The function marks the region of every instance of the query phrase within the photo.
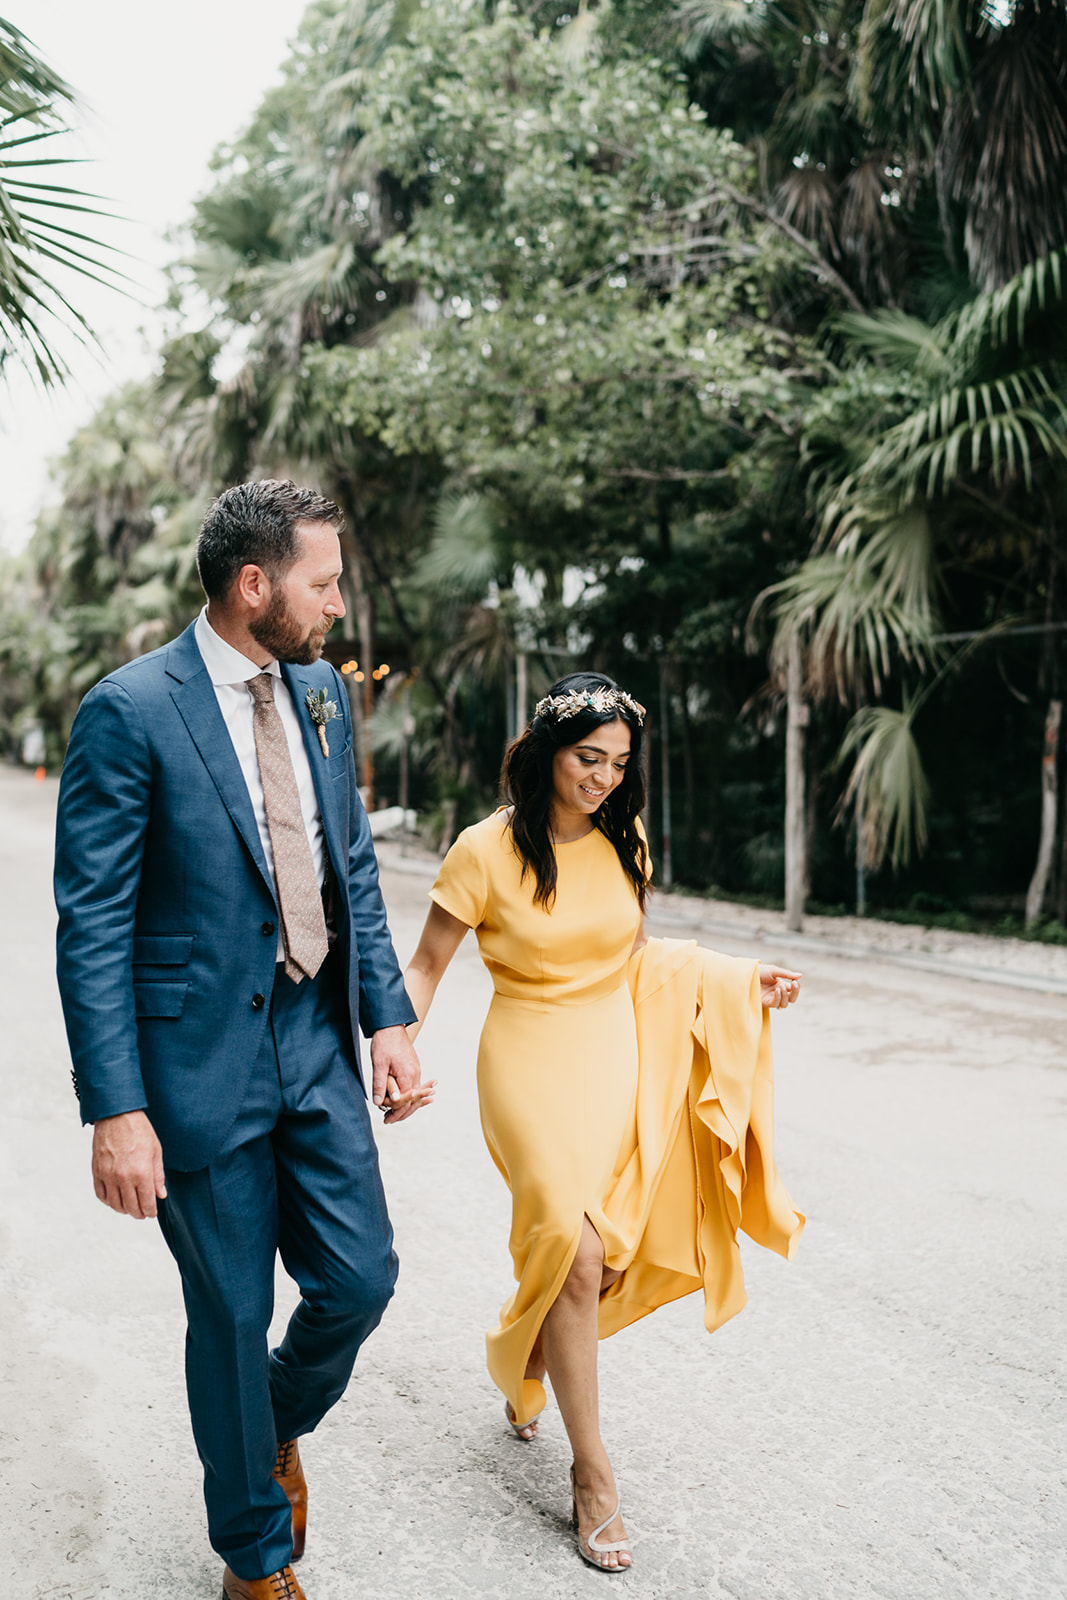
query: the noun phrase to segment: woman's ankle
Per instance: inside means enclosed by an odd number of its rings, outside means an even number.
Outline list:
[[[595,1494],[600,1495],[614,1493],[615,1487],[614,1476],[610,1461],[605,1451],[601,1450],[575,1459],[573,1469],[575,1482],[579,1490],[586,1494]]]

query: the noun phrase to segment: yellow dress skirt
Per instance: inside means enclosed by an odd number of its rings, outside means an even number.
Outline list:
[[[489,1372],[523,1424],[544,1408],[544,1388],[524,1372],[542,1323],[566,1278],[587,1216],[604,1244],[606,1265],[622,1274],[600,1299],[599,1332],[602,1339],[671,1300],[703,1288],[706,1326],[712,1332],[746,1303],[736,1231],[789,1258],[804,1226],[777,1174],[773,1154],[770,1024],[761,1004],[757,961],[720,956],[689,941],[653,940],[629,957],[641,916],[635,894],[611,843],[597,831],[557,849],[557,891],[550,911],[534,904],[534,874],[523,876],[504,811],[499,811],[461,834],[443,861],[431,898],[475,931],[495,991],[479,1043],[478,1082],[483,1136],[513,1198],[510,1246],[517,1286],[487,1338]]]

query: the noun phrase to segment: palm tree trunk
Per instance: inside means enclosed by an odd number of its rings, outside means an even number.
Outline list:
[[[865,917],[867,905],[866,812],[864,785],[861,785],[856,794],[855,813],[856,842],[855,849],[856,903],[856,917]]]
[[[1042,761],[1042,807],[1041,828],[1037,862],[1026,900],[1025,924],[1028,929],[1035,925],[1041,915],[1053,860],[1058,812],[1057,760],[1062,703],[1059,699],[1051,699],[1046,717]]]
[[[420,650],[420,638],[381,559],[365,519],[361,518],[352,481],[340,475],[331,482],[331,492],[346,514],[346,531],[368,580],[372,579],[391,610],[402,637],[408,647],[411,664],[417,665],[422,679],[431,690],[442,710],[446,724],[446,741],[457,753],[453,766],[469,761],[470,741],[456,718],[453,699],[435,671],[433,664],[425,659]]]
[[[518,649],[516,657],[516,736],[523,734],[529,720],[528,657],[526,650]]]
[[[373,806],[373,755],[370,738],[370,718],[373,712],[373,606],[360,559],[360,550],[346,528],[342,538],[342,546],[347,561],[343,581],[347,608],[355,616],[359,673],[346,676],[355,734],[355,760],[361,787],[365,792],[368,809]]]
[[[362,689],[362,719],[364,735],[361,756],[361,775],[367,810],[374,809],[374,767],[370,728],[373,713],[374,623],[372,599],[365,583],[361,583],[357,595],[356,613],[359,643],[360,662],[363,674]]]
[[[1067,796],[1064,796],[1061,803],[1060,835],[1061,839],[1058,884],[1056,899],[1056,919],[1063,926],[1067,927]]]
[[[804,754],[805,732],[811,713],[803,698],[802,650],[799,635],[793,634],[789,645],[787,690],[785,845],[785,901],[787,928],[792,931],[801,931],[808,876],[806,855],[807,835],[805,804],[805,765]]]

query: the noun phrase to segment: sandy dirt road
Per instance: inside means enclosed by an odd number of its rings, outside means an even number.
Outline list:
[[[309,1550],[300,1574],[310,1599],[559,1600],[617,1592],[636,1600],[1058,1600],[1067,1590],[1063,1502],[1067,999],[814,955],[806,958],[802,1005],[776,1021],[778,1160],[809,1226],[794,1264],[748,1250],[749,1308],[711,1339],[694,1298],[667,1309],[602,1346],[602,1409],[636,1551],[633,1572],[610,1579],[581,1565],[566,1530],[566,1437],[551,1408],[533,1448],[511,1438],[483,1366],[483,1333],[508,1291],[507,1196],[480,1139],[472,1067],[488,986],[470,939],[462,949],[421,1043],[426,1070],[442,1080],[437,1106],[379,1139],[403,1268],[396,1300],[363,1354],[347,1396],[304,1449],[312,1496]],[[0,799],[0,1476],[6,1593],[19,1600],[215,1600],[221,1567],[206,1543],[195,1457],[184,1407],[181,1303],[175,1273],[155,1227],[110,1215],[91,1196],[88,1134],[78,1127],[54,979],[50,864],[55,785],[1,771]],[[413,948],[425,907],[426,879],[390,871],[383,879],[401,957]],[[292,1285],[279,1277],[279,1324],[293,1303]]]

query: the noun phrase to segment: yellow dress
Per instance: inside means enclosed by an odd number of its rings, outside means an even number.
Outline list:
[[[606,1265],[623,1273],[600,1300],[599,1333],[604,1338],[672,1299],[703,1288],[709,1332],[733,1316],[746,1303],[736,1230],[789,1258],[804,1223],[777,1176],[773,1155],[770,1026],[760,1000],[758,961],[720,956],[689,941],[653,940],[629,957],[641,916],[635,895],[611,843],[597,831],[557,848],[557,891],[550,911],[534,903],[534,874],[523,876],[502,809],[461,834],[447,854],[430,895],[438,905],[474,929],[495,990],[479,1044],[478,1084],[483,1136],[513,1196],[510,1245],[517,1287],[487,1338],[489,1372],[523,1424],[544,1408],[544,1389],[524,1372],[539,1329],[570,1270],[586,1215],[603,1241]]]

